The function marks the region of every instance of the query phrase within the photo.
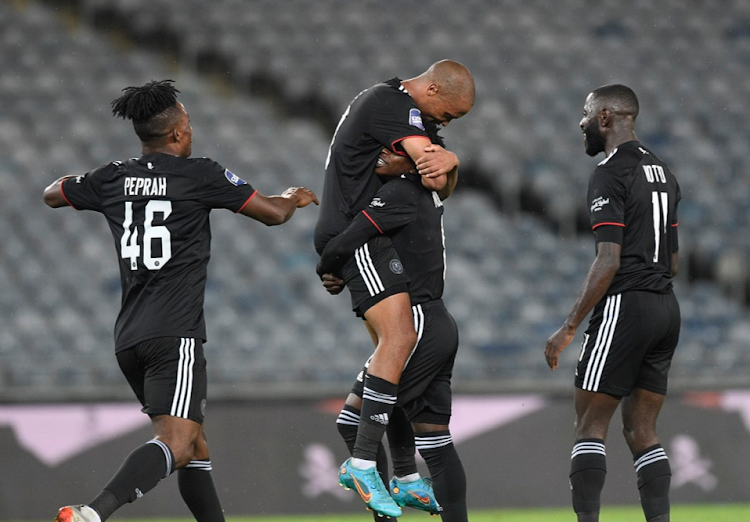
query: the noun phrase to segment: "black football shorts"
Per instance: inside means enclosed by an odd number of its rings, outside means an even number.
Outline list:
[[[207,390],[206,363],[201,339],[170,337],[163,337],[144,341],[117,353],[118,362],[122,371],[143,407],[142,411],[152,417],[160,415],[168,415],[192,420],[202,425],[205,413]]]
[[[345,265],[342,271],[343,278],[350,292],[352,303],[352,308],[359,316],[363,316],[368,309],[389,296],[408,291],[408,284],[410,280],[389,238],[383,236],[375,238],[356,250],[354,254]]]
[[[605,393],[620,397],[629,396],[635,387],[666,395],[669,368],[678,342],[680,330],[680,309],[674,294],[671,290],[666,293],[656,293],[641,291],[631,291],[605,297],[594,309],[583,342],[576,371],[575,386],[584,390]]]
[[[416,346],[407,362],[399,383],[396,406],[402,407],[408,419],[412,422],[449,425],[452,401],[451,380],[454,363],[458,347],[458,331],[455,321],[446,309],[441,299],[411,306],[418,339]],[[363,378],[369,364],[369,359],[352,388],[352,392],[361,398],[363,394]]]

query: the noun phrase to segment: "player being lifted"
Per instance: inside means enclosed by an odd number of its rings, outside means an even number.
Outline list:
[[[422,119],[443,126],[469,112],[473,106],[475,93],[473,78],[466,67],[454,61],[444,60],[434,64],[422,74],[409,80],[393,79],[365,90],[354,99],[342,117],[334,134],[326,163],[324,194],[315,234],[315,248],[320,255],[330,239],[344,231],[360,211],[364,210],[382,185],[374,171],[377,157],[384,147],[411,157],[415,162],[423,184],[431,190],[440,191],[444,197],[451,192],[457,179],[458,159],[455,154],[430,143]],[[407,289],[409,279],[387,237],[376,237],[364,245],[358,261],[345,265],[342,275],[351,293],[353,309],[366,318],[377,339],[377,345],[365,377],[361,415],[351,460],[346,466],[369,491],[360,494],[370,508],[383,515],[400,516],[402,510],[394,503],[375,468],[378,449],[397,398],[401,374],[417,340]]]
[[[575,377],[575,399],[576,421],[570,476],[573,506],[580,522],[595,522],[599,520],[600,496],[606,474],[605,442],[611,417],[622,402],[623,434],[633,456],[643,511],[648,522],[669,522],[669,492],[671,472],[667,456],[656,435],[656,422],[666,395],[668,373],[680,333],[680,310],[671,286],[678,269],[677,207],[680,199],[679,185],[665,164],[638,140],[633,127],[640,108],[635,93],[625,85],[608,85],[596,89],[587,97],[580,126],[584,133],[586,153],[592,157],[604,151],[606,157],[596,168],[589,181],[588,202],[597,251],[580,295],[562,327],[548,339],[545,351],[546,360],[552,370],[557,367],[561,352],[572,340],[578,327],[592,308],[593,312],[584,337]]]
[[[121,369],[153,424],[154,438],[132,452],[102,491],[88,504],[61,507],[56,522],[98,522],[106,520],[122,505],[136,500],[178,469],[179,491],[198,522],[223,522],[224,516],[210,473],[212,468],[203,423],[206,405],[207,378],[203,347],[206,337],[203,308],[210,245],[209,213],[214,208],[230,209],[268,225],[279,225],[290,219],[297,209],[319,201],[307,188],[289,188],[280,196],[264,196],[239,177],[208,158],[191,158],[192,131],[189,117],[170,79],[124,89],[125,94],[113,102],[113,114],[133,121],[134,129],[141,142],[142,154],[140,158],[114,162],[81,176],[64,176],[44,190],[44,202],[53,208],[70,206],[78,210],[92,210],[103,214],[115,239],[122,285],[122,305],[115,327],[115,353]]]
[[[322,254],[318,269],[320,274],[339,273],[345,262],[360,254],[364,245],[374,237],[386,236],[390,238],[410,278],[409,291],[415,328],[419,337],[401,376],[398,396],[387,430],[391,458],[394,466],[394,477],[390,483],[391,496],[400,507],[407,506],[441,515],[444,522],[467,522],[466,479],[462,463],[455,449],[449,429],[451,410],[451,376],[458,345],[458,334],[455,322],[444,306],[442,299],[445,271],[445,253],[442,202],[436,193],[422,186],[419,175],[412,171],[414,165],[411,160],[384,149],[378,159],[377,174],[383,176],[403,175],[390,179],[376,194],[368,208],[359,213],[347,229],[328,243]],[[355,384],[337,421],[337,426],[349,449],[353,451],[361,415],[364,376],[369,369],[366,363]],[[416,432],[416,444],[428,467],[433,480],[420,478],[414,458]],[[358,489],[349,462],[341,468],[340,482],[348,488]],[[426,129],[434,143],[443,145],[434,125],[426,124]],[[377,346],[377,335],[367,326]],[[378,458],[378,467],[386,468]]]

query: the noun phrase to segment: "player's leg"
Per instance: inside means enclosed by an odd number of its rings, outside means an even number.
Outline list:
[[[207,440],[203,428],[197,441],[193,458],[184,468],[179,469],[177,473],[179,490],[182,498],[197,521],[202,522],[224,522],[225,520],[222,507],[212,477],[212,465],[209,454]]]
[[[124,504],[133,502],[155,487],[164,478],[195,459],[195,451],[202,437],[203,410],[206,393],[205,361],[200,340],[173,338],[162,338],[149,340],[117,354],[118,363],[143,407],[143,411],[151,416],[154,432],[154,438],[136,449],[127,457],[119,469],[97,497],[88,505],[97,515],[84,518],[76,518],[61,510],[57,517],[60,522],[97,522],[97,518],[105,520]]]
[[[572,491],[573,508],[577,515],[579,522],[597,522],[601,505],[600,498],[606,476],[606,456],[605,443],[610,420],[621,399],[604,393],[593,392],[575,388],[575,402],[576,415],[575,441],[571,456],[570,482]]]
[[[657,419],[663,405],[667,390],[668,374],[672,358],[679,339],[680,323],[679,305],[673,293],[659,294],[644,292],[632,292],[644,316],[639,331],[647,337],[641,340],[646,347],[638,372],[633,394],[624,399],[622,405],[623,433],[633,456],[641,502],[646,519],[651,522],[668,522],[670,514],[670,503],[669,494],[671,479],[671,469],[667,455],[658,438],[656,430]]]
[[[374,353],[364,379],[360,424],[353,454],[355,467],[374,467],[377,454],[378,445],[382,440],[392,411],[397,399],[398,385],[404,366],[416,342],[416,335],[411,318],[409,294],[399,293],[388,297],[368,309],[365,313],[365,317],[377,335],[378,345]]]
[[[440,513],[444,522],[463,522],[467,521],[466,477],[462,463],[454,445],[449,427],[452,403],[451,379],[458,346],[458,330],[454,321],[440,300],[415,306],[415,323],[420,334],[418,345],[403,374],[400,387],[399,400],[405,400],[404,408],[414,427],[416,446],[429,468],[431,479],[424,479],[427,487],[422,489],[434,491],[435,502],[428,501],[429,494],[420,494],[419,484],[412,485],[397,483],[398,487],[413,498],[404,496],[396,501],[436,514]]]
[[[622,405],[623,433],[633,456],[642,507],[647,521],[652,522],[668,522],[670,507],[669,492],[671,480],[671,469],[667,455],[660,443],[656,431],[656,421],[664,401],[665,395],[638,388],[636,388],[631,396],[624,399]]]
[[[361,317],[365,318],[376,346],[364,379],[361,415],[352,461],[355,467],[366,469],[375,466],[378,445],[381,441],[397,398],[398,384],[405,365],[416,343],[416,334],[412,319],[410,298],[407,292],[409,280],[395,250],[387,237],[379,237],[372,240],[356,250],[354,255],[342,270],[342,276],[351,294],[353,310]]]
[[[425,461],[430,472],[434,494],[440,506],[439,511],[444,522],[466,522],[468,518],[466,497],[467,487],[466,477],[463,465],[454,445],[448,424],[414,423],[416,446]],[[426,498],[422,501],[427,502]]]
[[[345,443],[350,454],[353,452],[358,428],[362,401],[360,396],[362,392],[362,377],[366,371],[366,367],[360,374],[337,419],[337,429]],[[381,480],[385,484],[388,480],[388,459],[382,442],[379,446],[376,462],[376,467]],[[348,489],[352,489],[356,488],[355,484],[350,481],[350,477],[346,476],[343,481],[340,481],[341,485]],[[376,512],[372,512],[375,520],[388,520],[392,518],[387,516],[382,516]]]
[[[632,391],[641,359],[640,346],[635,340],[642,325],[638,303],[633,301],[628,293],[607,296],[598,303],[592,313],[588,328],[585,333],[575,377],[575,406],[576,414],[575,441],[571,457],[570,481],[572,490],[573,506],[580,522],[594,522],[598,520],[600,505],[600,496],[606,477],[606,452],[605,443],[610,420],[621,399]]]
[[[376,462],[379,448],[397,398],[398,385],[403,368],[416,342],[416,335],[410,314],[410,299],[407,292],[409,280],[389,239],[384,237],[373,239],[355,252],[355,256],[343,267],[342,276],[351,293],[353,310],[368,321],[377,339],[377,345],[364,380],[362,391],[362,405],[352,458],[341,466],[339,479],[341,483],[354,481],[357,490],[370,509],[385,515],[400,516],[401,511],[391,498],[385,485],[376,471]]]

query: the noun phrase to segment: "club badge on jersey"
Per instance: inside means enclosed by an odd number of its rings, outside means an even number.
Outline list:
[[[225,169],[225,176],[229,182],[236,186],[240,186],[248,184],[247,183],[236,175],[227,169]]]
[[[409,124],[418,128],[423,131],[425,131],[425,128],[423,124],[420,110],[416,108],[412,108],[409,112]]]

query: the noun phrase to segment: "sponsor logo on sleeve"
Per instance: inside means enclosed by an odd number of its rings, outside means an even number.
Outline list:
[[[375,197],[371,202],[369,206],[375,208],[381,208],[385,206],[385,204],[379,197]]]
[[[416,108],[411,108],[409,114],[409,124],[418,128],[423,131],[425,130],[422,120],[421,114],[420,110]]]
[[[389,267],[391,271],[395,274],[399,275],[403,273],[403,266],[400,261],[401,260],[396,259],[392,259],[389,264]]]
[[[225,176],[229,182],[236,186],[246,185],[247,183],[236,175],[227,169],[225,169]]]
[[[590,212],[592,213],[600,211],[602,208],[610,203],[610,199],[608,198],[599,197],[595,199],[591,202]]]

